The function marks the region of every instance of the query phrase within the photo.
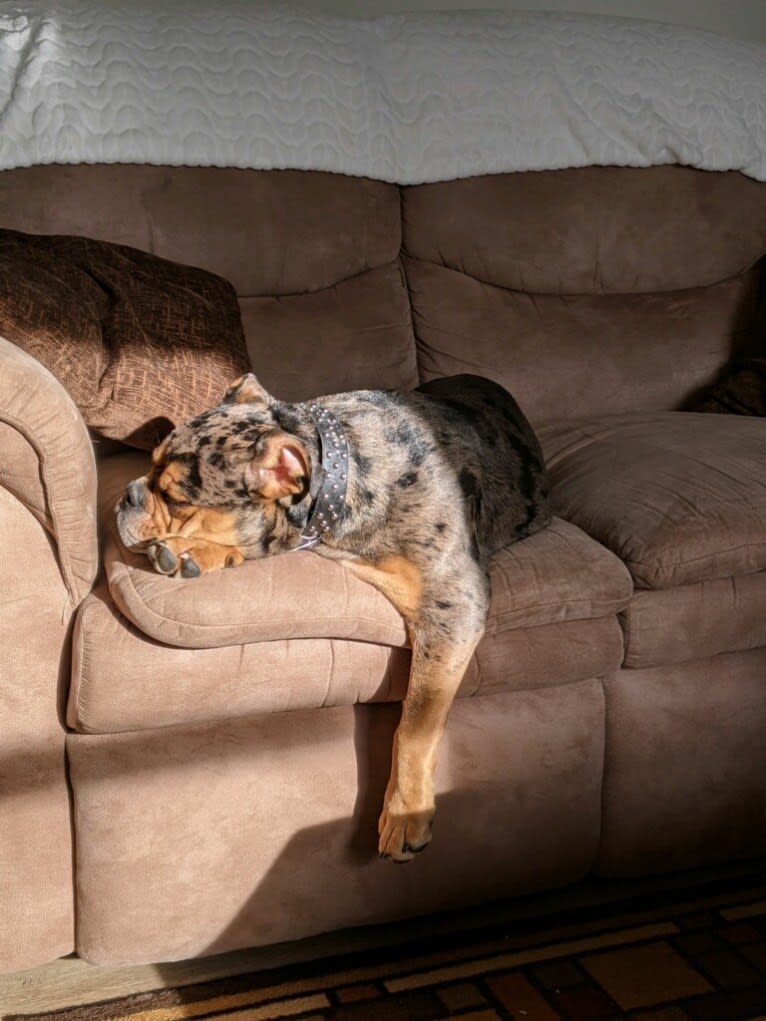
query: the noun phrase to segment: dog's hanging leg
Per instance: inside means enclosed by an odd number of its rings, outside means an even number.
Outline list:
[[[437,748],[445,727],[448,713],[472,655],[483,633],[488,603],[487,579],[473,560],[452,567],[449,577],[432,578],[425,586],[423,573],[409,560],[397,556],[387,558],[375,564],[360,560],[345,561],[345,566],[382,591],[405,617],[411,637],[412,661],[409,683],[393,745],[391,773],[379,822],[379,851],[381,856],[397,862],[409,861],[430,842],[434,807],[433,780]]]
[[[435,810],[433,782],[438,746],[444,731],[450,707],[483,631],[465,637],[457,644],[445,645],[443,638],[434,643],[433,636],[415,627],[411,628],[413,643],[413,656],[408,690],[402,705],[402,714],[394,739],[390,777],[379,822],[379,854],[396,862],[409,861],[431,841],[431,826]]]

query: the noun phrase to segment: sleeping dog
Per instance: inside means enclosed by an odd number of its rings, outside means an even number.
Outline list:
[[[489,604],[488,563],[494,552],[543,528],[550,519],[544,463],[537,439],[514,399],[499,385],[478,376],[464,375],[431,381],[412,392],[356,391],[321,397],[306,403],[286,404],[270,396],[251,373],[234,383],[220,405],[175,429],[153,453],[149,474],[130,483],[116,509],[119,534],[126,548],[146,553],[157,572],[185,577],[296,549],[314,549],[378,588],[405,617],[412,648],[411,674],[393,747],[392,767],[379,822],[379,854],[397,862],[408,861],[429,843],[434,810],[433,777],[437,749],[451,703],[484,628]]]

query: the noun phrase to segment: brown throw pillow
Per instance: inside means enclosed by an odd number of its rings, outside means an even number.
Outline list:
[[[707,389],[689,410],[697,412],[706,412],[761,416],[766,416],[766,357],[745,359],[729,366],[721,380]]]
[[[151,449],[170,428],[217,403],[232,380],[250,369],[236,294],[229,281],[201,269],[178,264],[129,247],[80,237],[31,235],[0,229],[0,334],[35,357],[57,377],[75,400],[87,424],[98,434],[143,449]]]

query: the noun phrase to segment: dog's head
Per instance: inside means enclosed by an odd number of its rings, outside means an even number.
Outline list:
[[[221,551],[221,562],[202,566],[203,570],[265,556],[293,546],[300,531],[295,519],[294,507],[307,497],[311,473],[311,457],[302,441],[278,423],[274,415],[278,405],[251,373],[238,380],[225,394],[222,403],[172,431],[152,454],[152,467],[146,475],[129,483],[116,509],[118,531],[123,544],[132,551],[148,553],[156,568],[164,573],[175,573],[158,562],[157,555],[165,542],[176,555],[186,542],[190,549],[212,547]]]

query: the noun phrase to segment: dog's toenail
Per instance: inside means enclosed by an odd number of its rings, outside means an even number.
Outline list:
[[[185,578],[192,578],[200,576],[201,572],[197,564],[187,555],[182,556],[181,576]]]
[[[161,546],[156,554],[157,563],[161,571],[168,573],[172,572],[176,568],[177,562],[173,553],[167,547]]]
[[[140,509],[144,508],[144,492],[143,485],[137,481],[133,481],[128,484],[126,491],[126,499],[128,504],[133,508]]]
[[[403,846],[403,852],[407,853],[418,854],[422,852],[428,845],[430,841],[426,841],[426,842],[418,846],[414,846],[407,843]]]

